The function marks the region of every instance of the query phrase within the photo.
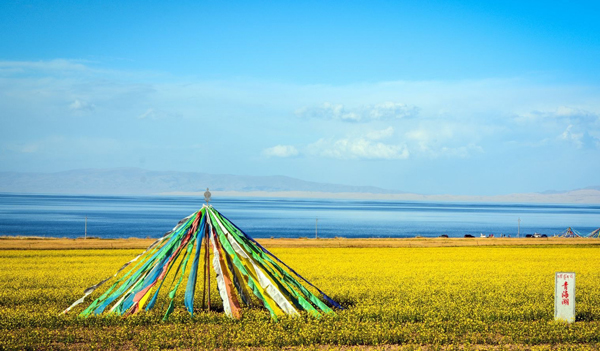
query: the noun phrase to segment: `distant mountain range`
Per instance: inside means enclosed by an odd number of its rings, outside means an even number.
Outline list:
[[[285,176],[244,176],[224,174],[212,174],[193,172],[153,171],[134,168],[119,168],[117,169],[83,169],[52,173],[0,172],[0,193],[70,194],[75,195],[181,195],[202,196],[207,186],[215,196],[254,197],[287,197],[355,199],[406,201],[491,202],[530,203],[567,203],[600,204],[600,185],[569,191],[548,191],[541,193],[523,193],[489,196],[459,195],[424,195],[390,190],[369,186],[352,186],[305,181]]]
[[[83,169],[51,173],[0,172],[0,192],[22,193],[59,194],[113,194],[146,195],[168,193],[189,193],[204,192],[206,188],[210,186],[211,191],[232,192],[287,192],[292,191],[307,192],[388,194],[401,193],[376,187],[366,186],[349,186],[305,181],[285,176],[243,176],[224,174],[212,174],[192,172],[152,171],[135,168],[120,168],[116,169]]]

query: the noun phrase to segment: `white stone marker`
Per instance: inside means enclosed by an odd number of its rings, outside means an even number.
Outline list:
[[[555,275],[555,314],[554,319],[571,323],[575,321],[575,272],[557,272]]]

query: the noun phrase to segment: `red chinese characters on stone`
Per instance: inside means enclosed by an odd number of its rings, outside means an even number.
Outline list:
[[[568,296],[569,298],[568,289],[568,283],[566,280],[563,285],[564,287],[564,289],[561,296],[562,296],[562,305],[569,305],[569,301]]]

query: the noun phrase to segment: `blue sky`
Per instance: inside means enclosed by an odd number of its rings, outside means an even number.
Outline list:
[[[485,195],[580,188],[600,184],[600,4],[585,2],[374,1],[286,2],[164,2],[6,1],[0,5],[0,171],[50,172],[80,168],[142,167],[147,169],[254,175],[285,175],[313,181],[375,186],[418,193]]]

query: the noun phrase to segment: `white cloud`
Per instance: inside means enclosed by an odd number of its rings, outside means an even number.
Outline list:
[[[417,145],[423,150],[428,149],[430,144],[434,139],[433,131],[421,127],[421,128],[411,130],[405,133],[406,139],[413,141]],[[439,130],[434,131],[438,133]]]
[[[469,125],[463,126],[441,121],[436,121],[433,123],[423,124],[417,128],[407,131],[404,135],[407,144],[413,155],[431,158],[446,157],[453,157],[464,158],[469,157],[474,154],[483,153],[483,148],[477,144],[482,137],[477,133],[484,133],[480,128]]]
[[[386,102],[365,108],[365,112],[368,113],[369,118],[373,120],[379,120],[396,119],[413,117],[417,115],[419,110],[417,107],[399,103]]]
[[[148,108],[145,112],[137,116],[138,119],[143,120],[155,120],[171,118],[177,118],[182,117],[178,114],[170,113],[160,110],[152,108]]]
[[[559,106],[554,113],[557,117],[577,118],[581,118],[586,119],[591,121],[595,121],[600,118],[598,113],[594,113],[590,111],[581,108],[577,108],[564,106]]]
[[[278,157],[282,158],[291,157],[297,156],[299,153],[297,149],[293,146],[289,145],[277,145],[270,148],[264,149],[263,152],[264,155],[270,157]]]
[[[583,108],[563,106],[561,105],[556,108],[541,110],[534,110],[523,113],[519,113],[515,117],[516,122],[527,122],[538,123],[543,122],[547,123],[558,122],[563,122],[565,121],[577,124],[596,124],[600,123],[600,112],[594,112]]]
[[[72,102],[69,106],[69,110],[76,112],[90,112],[94,110],[96,105],[77,99],[76,100]]]
[[[22,153],[34,153],[38,152],[39,148],[39,145],[34,143],[30,144],[26,144],[19,147],[18,146],[18,151]]]
[[[306,107],[296,110],[296,115],[301,117],[321,119],[336,120],[348,122],[366,122],[380,120],[390,120],[414,117],[418,114],[419,110],[417,107],[399,103],[387,102],[381,104],[360,106],[355,108],[347,108],[340,104],[333,104],[326,102],[319,106],[311,107]]]
[[[153,118],[155,114],[154,109],[150,108],[145,111],[145,112],[141,114],[136,118],[141,119]]]
[[[454,141],[455,137],[457,126],[448,124],[450,123],[440,121],[436,121],[433,123],[423,124],[414,129],[410,130],[405,133],[405,137],[415,145],[419,147],[421,150],[425,151],[436,145]],[[464,134],[470,134],[470,130],[465,126],[458,132]]]
[[[448,126],[435,126],[430,129],[423,127],[408,131],[402,136],[396,137],[385,143],[380,140],[393,138],[395,128],[391,127],[381,130],[369,132],[361,136],[355,137],[331,138],[323,138],[312,144],[308,145],[307,149],[311,154],[323,157],[342,159],[384,159],[388,160],[414,158],[437,158],[441,157],[456,158],[466,158],[476,154],[480,154],[485,151],[474,139],[468,140],[461,131],[463,137],[458,140],[454,136],[454,130]]]
[[[266,157],[290,157],[307,154],[319,158],[396,160],[401,159],[419,160],[469,157],[486,152],[479,160],[486,161],[493,155],[508,155],[516,149],[545,160],[556,148],[570,145],[572,157],[587,158],[593,164],[598,153],[581,153],[577,148],[600,148],[600,86],[549,85],[521,79],[506,79],[470,81],[407,81],[338,85],[301,85],[245,80],[202,81],[156,73],[98,70],[100,64],[62,60],[35,62],[0,62],[0,135],[0,150],[13,145],[14,161],[4,163],[6,170],[24,163],[26,158],[37,154],[50,165],[49,152],[74,162],[98,151],[86,149],[91,140],[74,145],[73,141],[34,143],[20,132],[34,126],[33,134],[42,139],[59,133],[73,139],[87,133],[107,139],[95,141],[100,150],[115,148],[109,140],[125,141],[136,147],[120,149],[115,153],[134,160],[141,151],[154,147],[158,136],[169,136],[161,139],[161,151],[181,146],[181,140],[201,140],[209,145],[220,145],[225,135],[243,136],[227,140],[228,149],[222,149],[226,159],[249,163],[247,154],[261,153]],[[81,119],[77,129],[71,126],[72,120],[64,115],[102,110],[102,124],[93,118]],[[245,136],[269,129],[260,142]],[[157,162],[170,162],[180,155],[157,156]],[[300,106],[307,106],[295,112],[302,118],[294,118],[293,111]],[[139,131],[125,137],[123,131]],[[276,145],[263,151],[263,145]],[[294,146],[285,145],[294,139]]]
[[[53,59],[55,60],[41,61],[0,61],[0,73],[31,73],[37,71],[43,71],[48,72],[52,71],[59,72],[80,72],[89,70],[88,66],[87,66],[80,61],[60,59]]]
[[[321,119],[330,119],[346,121],[357,121],[359,117],[355,114],[350,112],[345,111],[343,105],[339,104],[333,104],[326,102],[321,105],[316,107],[304,107],[295,111],[298,116],[305,117]]]
[[[581,148],[583,145],[583,138],[584,134],[582,133],[577,133],[573,132],[573,125],[568,125],[568,126],[564,131],[559,137],[561,139],[574,144],[577,148]]]
[[[410,155],[407,148],[402,145],[385,144],[380,142],[374,142],[365,138],[358,138],[354,139],[344,138],[346,139],[330,140],[322,139],[308,146],[308,149],[314,154],[325,157],[340,159],[407,159]]]
[[[390,126],[390,127],[387,128],[382,130],[372,131],[366,134],[366,138],[370,139],[371,140],[379,140],[386,139],[390,137],[394,134],[394,128]]]

